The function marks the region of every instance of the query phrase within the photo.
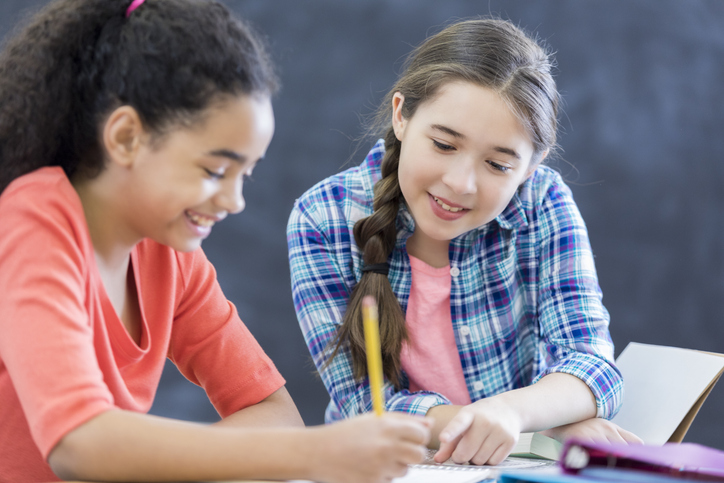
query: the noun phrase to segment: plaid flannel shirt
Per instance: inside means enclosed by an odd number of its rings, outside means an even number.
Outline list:
[[[595,397],[598,417],[612,418],[619,409],[623,394],[623,378],[613,362],[613,344],[608,330],[609,314],[604,308],[586,228],[569,188],[555,171],[542,165],[521,187],[503,212],[495,220],[450,241],[450,260],[452,283],[450,298],[452,322],[467,387],[472,401],[532,384],[545,375],[556,372],[572,374],[586,383]],[[385,145],[380,139],[362,164],[319,182],[296,201],[288,223],[287,232],[293,297],[300,326],[314,362],[331,397],[324,419],[329,422],[372,410],[368,379],[354,380],[349,346],[343,346],[326,370],[321,370],[331,353],[330,341],[336,336],[352,290],[361,276],[362,257],[353,237],[354,222],[372,213],[373,185],[381,177],[380,167]],[[390,270],[388,278],[404,312],[407,308],[411,282],[411,270],[405,242],[414,230],[414,221],[403,202],[398,214],[396,245],[389,258]],[[451,403],[441,394],[425,391],[410,393],[404,373],[399,391],[386,380],[384,387],[385,409],[424,415],[433,406]]]

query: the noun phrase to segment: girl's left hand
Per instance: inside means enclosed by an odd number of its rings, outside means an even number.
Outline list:
[[[541,432],[544,434],[554,438],[562,443],[569,438],[575,438],[584,442],[622,443],[631,444],[643,444],[643,440],[634,434],[607,420],[599,418],[591,418],[579,422],[556,427]]]
[[[444,427],[439,436],[440,447],[434,458],[436,462],[441,463],[451,458],[453,462],[460,464],[470,462],[477,465],[489,464],[493,465],[501,463],[511,452],[518,440],[521,429],[521,423],[520,416],[510,407],[492,397],[477,401],[460,409],[456,416]]]

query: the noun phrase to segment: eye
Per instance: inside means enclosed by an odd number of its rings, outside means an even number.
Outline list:
[[[242,179],[244,182],[248,181],[253,182],[254,180],[253,176],[253,172],[256,167],[258,163],[254,163],[254,164],[248,167],[242,174]]]
[[[447,152],[455,150],[455,147],[447,144],[442,143],[434,139],[433,138],[433,143],[436,148],[444,152]]]
[[[488,160],[488,164],[495,170],[504,173],[508,172],[511,168],[507,166],[504,166],[493,161]]]
[[[208,177],[215,179],[223,179],[224,177],[224,172],[218,172],[205,168],[203,168],[203,169]]]

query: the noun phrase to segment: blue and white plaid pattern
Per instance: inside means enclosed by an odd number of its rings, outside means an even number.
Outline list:
[[[542,165],[522,186],[501,215],[489,223],[451,241],[451,316],[466,383],[472,401],[532,384],[544,375],[556,372],[572,374],[584,381],[595,395],[598,417],[611,418],[619,409],[623,394],[623,378],[613,363],[613,345],[608,330],[609,314],[604,308],[586,228],[568,187],[556,172]],[[349,348],[343,348],[324,372],[322,368],[331,353],[330,345],[341,323],[351,291],[360,278],[362,259],[353,237],[354,222],[372,213],[373,185],[380,177],[380,167],[385,144],[379,140],[362,164],[318,183],[297,200],[289,220],[287,233],[294,302],[302,332],[331,399],[325,415],[329,422],[372,410],[368,380],[354,381]],[[405,247],[415,223],[405,206],[401,207],[397,219],[398,237],[390,261],[389,280],[402,308],[406,312],[411,282],[411,270]],[[386,409],[423,415],[433,406],[450,403],[443,395],[431,392],[410,393],[403,373],[403,389],[398,391],[386,380],[385,385]]]

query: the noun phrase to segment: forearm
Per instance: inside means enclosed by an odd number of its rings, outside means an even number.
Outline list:
[[[574,376],[561,373],[554,373],[546,376],[533,385],[486,398],[477,403],[501,404],[514,411],[520,417],[522,432],[538,431],[595,417],[596,407],[594,396],[584,382]],[[427,413],[427,416],[434,419],[429,447],[435,449],[439,447],[439,434],[464,406],[450,405],[433,406]]]
[[[438,463],[450,458],[457,463],[469,461],[475,464],[498,464],[511,452],[521,432],[538,431],[552,427],[592,418],[596,413],[596,406],[593,394],[585,383],[574,376],[555,372],[545,376],[533,385],[479,400],[469,405],[460,407],[433,407],[427,415],[436,419],[435,428],[439,449],[434,458]]]
[[[63,478],[114,481],[174,481],[248,479],[281,479],[306,478],[310,473],[314,447],[310,442],[310,432],[301,428],[238,428],[211,426],[174,420],[120,410],[104,412],[77,428],[63,438],[50,454],[49,462],[54,471]]]
[[[284,427],[303,427],[304,423],[291,397],[284,386],[259,403],[241,410],[223,419],[214,425],[220,427],[271,427],[275,426]]]
[[[499,402],[506,405],[515,411],[520,417],[522,432],[538,431],[595,417],[596,413],[596,401],[591,391],[585,383],[577,377],[563,373],[553,373],[542,378],[535,384],[494,396]]]

